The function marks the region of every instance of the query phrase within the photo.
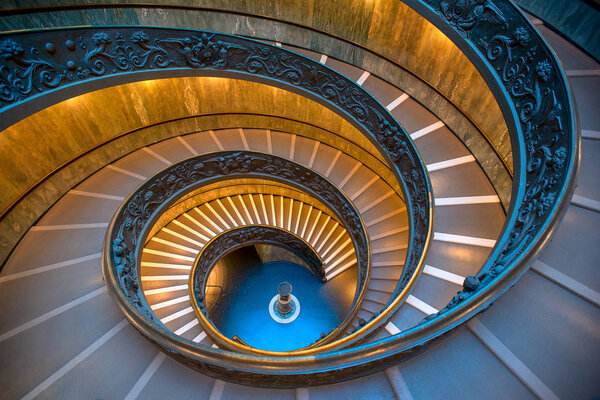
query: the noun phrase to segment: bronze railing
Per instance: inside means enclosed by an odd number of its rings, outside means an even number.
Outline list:
[[[17,103],[34,99],[51,90],[68,89],[76,85],[92,81],[100,86],[102,79],[117,76],[135,81],[137,73],[149,73],[187,70],[202,75],[235,77],[271,83],[303,94],[344,115],[377,146],[400,182],[408,212],[410,238],[403,274],[394,294],[394,301],[357,331],[347,337],[345,344],[363,338],[362,332],[371,332],[392,315],[408,295],[408,289],[422,268],[425,252],[431,237],[432,210],[430,185],[425,168],[413,144],[406,133],[385,108],[353,81],[323,65],[291,51],[241,37],[201,31],[131,27],[103,27],[66,29],[53,31],[23,32],[1,37],[0,48],[5,59],[0,71],[5,79],[0,79],[0,101],[6,109]],[[65,47],[57,51],[58,43]]]
[[[142,293],[139,272],[142,250],[149,232],[155,222],[169,206],[191,191],[217,181],[245,178],[257,178],[283,182],[297,188],[322,202],[339,220],[350,236],[357,257],[358,279],[352,305],[343,321],[320,342],[328,341],[336,337],[351,321],[365,293],[370,271],[370,244],[364,224],[357,210],[347,197],[329,181],[309,169],[289,160],[268,154],[251,152],[231,152],[208,153],[188,159],[169,167],[150,178],[125,200],[115,215],[109,227],[105,240],[103,273],[109,289],[128,318],[132,319],[135,314],[143,315],[155,329],[164,328],[152,312]],[[251,350],[221,335],[200,313],[199,318],[211,336],[240,351]],[[197,288],[204,280],[209,271],[201,269],[201,274],[190,276],[194,281],[191,287]],[[252,349],[261,354],[275,355],[278,353]],[[171,333],[175,341],[185,340]],[[217,241],[226,236],[216,236]],[[153,341],[153,335],[146,335]],[[210,257],[206,257],[205,261],[210,261]]]
[[[252,348],[238,338],[231,340],[222,334],[213,324],[207,308],[205,295],[210,273],[218,261],[231,252],[244,247],[259,244],[268,244],[278,246],[290,251],[305,261],[315,276],[322,282],[326,282],[323,260],[319,256],[312,246],[295,234],[282,228],[258,224],[254,225],[236,227],[220,233],[204,245],[197,256],[191,271],[189,280],[190,296],[196,315],[202,326],[220,348],[231,349],[239,349],[235,344],[239,343],[248,348]],[[321,343],[326,337],[314,339]],[[353,302],[360,301],[356,297]]]
[[[572,194],[579,161],[579,134],[565,77],[553,53],[524,15],[509,1],[466,2],[457,0],[406,0],[408,4],[439,28],[467,55],[485,79],[503,112],[511,137],[514,165],[513,192],[505,226],[488,260],[479,273],[465,280],[464,289],[446,307],[417,326],[391,337],[345,349],[325,345],[314,352],[286,357],[253,355],[206,348],[173,337],[172,333],[149,324],[151,317],[135,304],[137,289],[126,279],[120,282],[114,273],[122,264],[126,246],[111,236],[104,245],[104,272],[109,287],[130,287],[131,292],[118,292],[115,297],[133,325],[176,359],[212,375],[248,384],[283,387],[326,383],[362,375],[385,367],[412,355],[487,307],[522,275],[539,252],[562,216]],[[5,107],[62,86],[115,74],[156,69],[191,69],[213,76],[242,76],[282,86],[300,92],[344,114],[378,146],[401,182],[409,215],[411,237],[403,282],[420,269],[431,234],[431,190],[426,172],[412,143],[386,110],[359,87],[322,65],[286,50],[243,38],[205,32],[148,28],[113,27],[31,32],[2,37],[0,47],[4,59],[0,68]],[[380,315],[365,325],[364,333],[377,329],[386,318]],[[43,43],[69,43],[66,49],[74,53],[55,52]],[[402,298],[401,292],[387,310],[396,311]]]

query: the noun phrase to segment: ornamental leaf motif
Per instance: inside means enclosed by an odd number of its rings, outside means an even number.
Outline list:
[[[322,201],[336,214],[351,236],[357,256],[359,272],[359,286],[364,285],[368,279],[367,272],[369,260],[367,237],[358,212],[338,189],[334,185],[306,168],[288,160],[267,154],[248,152],[223,152],[199,156],[178,163],[161,172],[142,185],[124,205],[115,217],[114,227],[111,236],[112,262],[124,293],[132,304],[149,312],[144,303],[138,280],[137,260],[133,257],[138,247],[142,243],[144,230],[148,228],[156,211],[161,209],[166,202],[202,184],[212,182],[217,179],[232,179],[249,176],[266,177],[277,180],[284,178]]]
[[[500,251],[496,257],[489,260],[476,277],[470,277],[465,280],[465,287],[438,313],[428,316],[424,321],[431,320],[457,306],[483,289],[522,255],[539,235],[542,228],[556,206],[560,191],[564,187],[568,174],[567,165],[570,165],[573,156],[564,121],[571,118],[562,102],[569,100],[563,81],[555,74],[558,67],[547,47],[515,11],[512,5],[501,1],[483,0],[426,0],[440,16],[480,50],[482,57],[495,69],[516,111],[523,136],[517,139],[520,146],[525,148],[525,175],[522,179],[522,199],[516,208],[517,218],[499,243]],[[507,18],[510,14],[517,18]]]
[[[495,25],[501,25],[507,21],[500,9],[490,0],[441,0],[436,10],[446,19],[446,21],[456,28],[459,33],[468,37],[472,28],[477,24],[483,22],[488,22]]]
[[[429,234],[429,199],[427,195],[429,184],[425,170],[410,139],[390,114],[354,82],[319,63],[287,50],[241,37],[201,31],[154,28],[84,28],[19,34],[9,37],[16,45],[7,42],[5,54],[15,53],[14,57],[0,61],[0,106],[5,107],[67,83],[72,84],[103,76],[159,69],[175,69],[216,70],[242,74],[250,74],[302,89],[343,111],[355,125],[375,139],[384,152],[402,185],[410,215],[410,231],[412,235],[402,282],[406,283],[417,267]],[[57,80],[42,80],[40,85],[25,85],[27,90],[17,90],[17,85],[6,77],[14,77],[17,69],[27,77],[30,71],[23,72],[15,59],[21,52],[20,48],[39,55],[39,60],[46,63],[43,67],[54,72]],[[134,213],[146,214],[145,203],[157,205],[169,196],[166,182],[156,182],[152,191],[161,195],[146,198],[136,195],[128,206],[132,214],[131,230],[142,231],[145,225]],[[205,176],[216,176],[219,166],[213,162],[206,162],[201,169],[192,171],[200,180]],[[179,184],[179,179],[185,171],[175,171],[171,183]],[[369,255],[360,253],[358,259],[360,263],[368,263]],[[314,190],[320,190],[324,185],[313,181]],[[44,53],[44,48],[59,48],[54,52]],[[271,166],[270,174],[282,173]],[[66,48],[54,44],[65,43]],[[285,172],[290,180],[291,172]],[[483,11],[490,11],[488,5]]]
[[[60,72],[52,63],[41,59],[38,55],[38,50],[34,48],[30,50],[30,54],[26,56],[24,51],[20,44],[10,39],[7,39],[0,42],[0,56],[6,61],[12,61],[14,66],[11,68],[4,64],[0,66],[0,101],[10,103],[18,100],[30,94],[35,90],[40,92],[44,90],[58,87],[64,78],[64,74]]]

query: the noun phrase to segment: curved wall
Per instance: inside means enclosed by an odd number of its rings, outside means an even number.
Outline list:
[[[306,1],[287,2],[282,0],[262,4],[258,2],[220,1],[187,2],[172,0],[159,3],[139,5],[130,2],[114,1],[95,6],[95,1],[63,1],[59,7],[53,1],[33,1],[4,3],[4,11],[0,10],[0,27],[5,30],[58,26],[91,25],[124,25],[155,26],[211,30],[282,42],[309,49],[335,57],[369,71],[397,86],[432,111],[454,131],[474,154],[490,178],[507,209],[511,191],[512,157],[509,135],[499,107],[480,74],[461,51],[439,30],[405,4],[395,0],[387,0],[374,2],[353,1],[350,7],[342,0],[324,2]],[[9,10],[20,7],[34,7],[26,12]],[[337,17],[342,8],[345,14],[343,20]]]
[[[156,3],[156,8],[117,8],[54,11],[50,16],[46,12],[6,16],[0,21],[2,30],[23,29],[34,29],[38,27],[118,24],[122,25],[157,26],[210,30],[272,39],[315,49],[329,55],[338,56],[339,49],[329,47],[330,43],[318,43],[322,38],[309,31],[285,24],[265,24],[242,15],[209,13],[205,9],[230,11],[271,18],[275,20],[310,28],[350,41],[366,48],[406,67],[444,93],[471,117],[488,135],[509,163],[510,150],[506,135],[506,130],[500,110],[482,77],[463,53],[443,34],[424,18],[404,4],[396,0],[368,1],[356,0],[349,2],[342,0],[323,2],[313,0],[296,1],[291,5],[283,0],[267,2],[213,1],[170,1]],[[57,6],[55,1],[15,1],[13,7]],[[63,1],[62,5],[92,5],[96,2]],[[344,18],[339,18],[339,10],[344,10]],[[120,4],[125,2],[113,1],[107,3]],[[105,8],[107,2],[99,2]],[[3,6],[9,8],[9,2]]]
[[[282,89],[257,83],[225,78],[187,77],[138,82],[108,88],[72,98],[45,109],[17,123],[0,133],[0,189],[2,193],[0,208],[5,214],[0,225],[0,260],[5,260],[11,250],[31,224],[68,190],[101,167],[143,146],[178,135],[212,129],[246,127],[287,131],[331,144],[362,160],[390,183],[395,182],[391,172],[382,161],[375,147],[351,124],[334,112],[307,98]],[[393,187],[399,190],[396,182]]]
[[[304,97],[270,86],[244,81],[219,78],[177,78],[139,82],[112,87],[70,99],[41,111],[15,124],[2,132],[0,136],[0,165],[7,167],[16,161],[14,168],[6,168],[0,179],[0,189],[4,194],[0,209],[5,209],[19,194],[58,167],[85,152],[122,134],[142,127],[195,115],[223,113],[249,113],[280,116],[291,119],[316,122],[323,128],[353,136],[360,146],[375,154],[375,148],[345,120],[331,111]],[[61,146],[55,146],[58,140]]]

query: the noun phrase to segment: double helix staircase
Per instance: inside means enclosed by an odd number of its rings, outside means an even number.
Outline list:
[[[182,160],[205,152],[250,150],[266,152],[293,160],[329,179],[356,205],[367,228],[372,254],[371,273],[367,290],[353,324],[360,327],[359,319],[368,320],[386,305],[402,274],[408,237],[405,205],[398,193],[376,173],[351,156],[315,140],[288,133],[265,130],[237,128],[199,132],[177,137],[141,149],[107,166],[72,190],[51,209],[29,233],[6,265],[4,271],[10,271],[12,265],[21,265],[33,249],[43,245],[49,253],[60,247],[69,254],[77,254],[73,265],[92,259],[99,263],[99,254],[92,252],[81,256],[81,243],[74,239],[86,234],[90,249],[99,244],[111,217],[127,194],[147,177]],[[406,99],[391,110],[402,124],[404,115],[409,116],[414,125],[412,136],[431,174],[436,205],[433,242],[430,247],[428,261],[411,294],[395,316],[369,340],[396,334],[417,324],[425,317],[443,307],[459,290],[466,276],[475,274],[487,257],[504,222],[504,214],[498,198],[482,170],[459,140],[429,112],[391,85],[378,82],[378,92],[372,94],[383,99],[395,96]],[[325,263],[328,281],[356,265],[356,257],[347,232],[331,215],[300,200],[259,193],[242,193],[203,202],[174,218],[149,239],[143,250],[140,277],[148,303],[161,322],[175,333],[195,342],[210,346],[214,343],[201,328],[190,304],[188,280],[195,258],[204,245],[217,234],[239,226],[254,224],[271,225],[287,229],[310,243]],[[95,295],[107,296],[101,287],[90,292]]]
[[[588,398],[600,392],[592,365],[600,352],[598,276],[595,266],[598,211],[595,177],[598,127],[594,110],[599,101],[589,94],[599,77],[586,78],[572,78],[575,95],[590,101],[578,103],[584,132],[580,185],[562,224],[529,272],[491,308],[412,360],[365,377],[330,385],[281,389],[265,389],[242,386],[198,373],[167,357],[126,322],[108,294],[101,275],[102,243],[111,220],[121,203],[145,181],[162,170],[190,157],[221,151],[252,151],[286,158],[329,180],[355,205],[367,230],[372,265],[364,297],[346,332],[348,336],[387,307],[402,275],[410,236],[406,206],[398,186],[344,150],[298,133],[243,126],[186,133],[142,148],[106,165],[65,194],[24,236],[0,272],[0,320],[1,398],[121,398],[299,398],[480,398],[483,392],[486,398]],[[372,343],[410,329],[445,307],[462,287],[466,277],[477,274],[488,258],[505,223],[506,210],[480,164],[458,137],[437,117],[401,90],[367,71],[307,49],[275,43],[319,61],[354,80],[380,102],[409,133],[429,173],[433,195],[433,235],[422,270],[401,308],[362,343]],[[357,258],[349,234],[331,210],[300,195],[292,197],[250,182],[230,188],[228,195],[204,195],[203,200],[184,210],[173,206],[172,218],[157,225],[142,249],[140,276],[144,296],[153,313],[173,333],[205,347],[218,347],[195,319],[189,296],[189,273],[198,253],[214,237],[233,228],[259,224],[284,229],[304,239],[324,261],[327,283],[356,272]],[[556,50],[568,68],[598,70],[598,66],[554,34],[540,27]],[[577,81],[590,79],[589,88]]]
[[[181,335],[198,343],[207,335],[198,327],[198,320],[193,314],[189,292],[190,273],[195,260],[202,248],[220,233],[243,227],[258,225],[275,227],[292,233],[307,243],[323,262],[326,280],[331,279],[357,264],[355,251],[347,231],[331,214],[301,200],[280,195],[251,193],[219,198],[201,204],[175,218],[152,237],[144,248],[141,264],[141,281],[150,306],[164,324],[177,335]],[[240,188],[241,191],[247,190],[247,185]]]
[[[398,193],[376,174],[362,163],[339,150],[315,140],[281,132],[251,130],[247,131],[239,129],[204,132],[168,140],[158,145],[170,149],[171,163],[190,156],[189,149],[182,145],[182,141],[197,153],[196,149],[210,149],[211,143],[219,151],[251,150],[286,157],[303,165],[330,180],[355,204],[363,219],[369,236],[372,258],[370,279],[363,303],[356,319],[367,319],[382,309],[389,299],[402,273],[408,237],[405,205]],[[331,214],[296,199],[257,193],[250,193],[218,199],[201,204],[177,218],[153,237],[145,248],[142,260],[142,274],[146,275],[144,268],[149,262],[166,263],[174,258],[186,262],[189,270],[200,247],[217,234],[234,227],[255,224],[269,225],[285,229],[299,236],[311,245],[324,262],[326,279],[330,280],[356,265],[356,255],[347,231]],[[152,274],[160,275],[160,271],[152,267]],[[160,154],[159,148],[152,153]]]

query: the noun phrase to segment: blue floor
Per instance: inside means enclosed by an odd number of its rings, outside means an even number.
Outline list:
[[[220,313],[226,317],[220,323],[218,327],[224,335],[230,338],[236,335],[250,346],[266,350],[283,351],[298,349],[309,345],[320,338],[321,333],[328,333],[337,326],[343,317],[330,300],[335,294],[331,293],[332,287],[320,282],[309,270],[299,265],[288,262],[271,262],[249,269],[247,275],[238,283],[235,296],[230,296]],[[277,293],[277,285],[285,280],[293,285],[292,294],[297,297],[300,304],[300,313],[295,320],[287,324],[280,324],[271,318],[268,308],[269,302]]]

